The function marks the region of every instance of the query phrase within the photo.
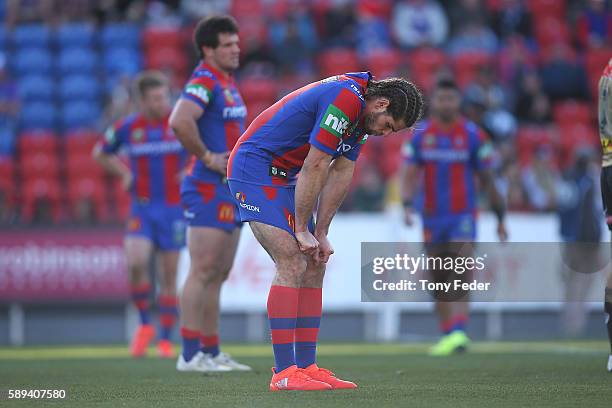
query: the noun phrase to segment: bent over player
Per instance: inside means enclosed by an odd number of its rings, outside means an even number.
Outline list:
[[[236,362],[228,355],[220,351],[218,331],[220,289],[231,269],[239,239],[241,225],[226,181],[226,170],[229,153],[244,129],[246,109],[231,74],[238,67],[240,50],[237,24],[230,16],[214,16],[200,21],[194,32],[194,43],[202,60],[195,69],[172,113],[170,123],[178,138],[193,158],[181,187],[181,198],[188,224],[187,241],[191,262],[188,276],[181,294],[181,322],[182,352],[177,362],[177,370],[182,371],[212,371],[251,370],[248,366]]]
[[[228,168],[229,187],[239,208],[241,220],[249,223],[256,238],[273,259],[277,270],[268,297],[267,306],[275,363],[269,390],[320,390],[336,388],[356,388],[354,383],[338,379],[331,371],[318,367],[316,363],[316,347],[322,309],[322,286],[326,263],[333,251],[327,236],[331,221],[347,192],[359,152],[369,135],[386,135],[411,125],[420,117],[422,106],[421,94],[411,82],[398,78],[376,81],[366,72],[340,75],[310,84],[289,94],[259,115],[241,137],[231,153]],[[316,209],[316,222],[312,216]]]
[[[159,250],[161,279],[159,299],[160,321],[161,330],[158,351],[161,357],[174,357],[170,336],[177,317],[176,276],[179,251],[184,246],[185,232],[180,196],[180,176],[187,158],[181,145],[167,125],[170,108],[169,90],[165,79],[161,73],[149,71],[139,75],[135,81],[135,89],[141,111],[118,122],[107,130],[103,142],[96,145],[93,154],[96,160],[109,172],[121,178],[124,188],[130,191],[132,200],[124,244],[127,259],[132,298],[139,311],[140,324],[132,340],[131,353],[134,357],[144,356],[149,343],[156,334],[149,315],[149,300],[151,288],[148,275],[149,262],[155,248]],[[129,159],[129,167],[125,166],[116,155],[122,147],[126,149]]]
[[[612,94],[612,58],[605,69],[599,81],[598,96],[598,100],[599,108],[598,112],[599,130],[603,152],[602,161],[601,184],[602,195],[607,226],[612,232]],[[612,274],[609,275],[605,291],[604,307],[606,315],[606,323],[610,345],[611,352],[608,359],[607,370],[612,373]]]

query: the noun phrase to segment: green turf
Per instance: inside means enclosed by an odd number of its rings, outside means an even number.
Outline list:
[[[271,359],[269,346],[233,346],[226,349],[257,370],[253,373],[229,373],[210,375],[175,372],[173,361],[150,358],[135,361],[128,358],[125,348],[119,347],[0,349],[0,407],[37,407],[41,406],[100,407],[280,407],[290,406],[321,407],[464,407],[469,408],[488,407],[612,407],[612,374],[606,373],[607,346],[601,342],[551,342],[545,343],[481,343],[474,346],[472,353],[448,358],[432,358],[425,355],[426,345],[349,345],[333,344],[320,346],[320,365],[331,368],[339,375],[357,382],[361,388],[354,390],[301,393],[291,392],[272,393],[267,390],[270,374]],[[62,401],[6,401],[6,390],[12,388],[66,389],[67,399]]]

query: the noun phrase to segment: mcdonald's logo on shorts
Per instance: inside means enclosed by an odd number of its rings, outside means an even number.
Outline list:
[[[231,223],[235,223],[235,208],[233,204],[229,203],[220,203],[218,207],[218,212],[217,217],[219,222]]]
[[[140,218],[136,217],[133,217],[128,220],[127,224],[127,228],[128,232],[134,232],[140,230],[142,224]]]

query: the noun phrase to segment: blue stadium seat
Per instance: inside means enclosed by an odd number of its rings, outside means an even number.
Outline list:
[[[105,48],[124,47],[129,47],[136,48],[140,46],[140,40],[141,34],[138,26],[130,24],[116,23],[112,24],[108,24],[102,29],[101,36],[101,43]]]
[[[98,54],[88,48],[68,48],[61,51],[58,58],[58,67],[60,72],[65,75],[74,73],[93,74],[98,64]]]
[[[96,100],[100,97],[101,87],[100,82],[90,76],[84,75],[71,75],[63,78],[60,84],[59,91],[61,99],[66,102],[77,100]]]
[[[20,127],[25,130],[30,129],[54,129],[56,125],[57,113],[56,107],[53,103],[36,101],[27,103],[24,104],[20,112]]]
[[[50,29],[46,26],[42,24],[25,24],[23,25],[19,25],[13,30],[12,37],[12,42],[16,48],[31,47],[45,47],[49,46],[51,35]]]
[[[61,119],[62,127],[64,131],[68,131],[80,128],[93,128],[101,115],[101,112],[98,104],[91,101],[75,101],[64,104],[62,112]]]
[[[7,36],[5,28],[2,26],[0,26],[0,51],[3,52],[6,50],[7,46]]]
[[[25,101],[34,101],[38,100],[43,101],[52,101],[55,95],[55,83],[50,76],[37,75],[29,75],[19,78],[17,84],[20,98]]]
[[[104,56],[104,66],[108,73],[113,75],[116,74],[122,74],[133,75],[140,71],[142,66],[142,58],[140,53],[137,49],[125,48],[114,48],[107,51]]]
[[[51,54],[48,50],[41,48],[25,48],[18,51],[17,52],[14,57],[13,66],[15,74],[19,76],[31,73],[38,74],[43,74],[50,73],[52,69],[52,58]]]
[[[70,23],[61,25],[57,32],[58,45],[62,48],[81,47],[90,47],[94,45],[95,39],[95,30],[92,25],[85,23]]]

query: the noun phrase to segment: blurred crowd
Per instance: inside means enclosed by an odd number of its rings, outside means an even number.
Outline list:
[[[0,183],[0,220],[14,223],[64,219],[111,222],[121,218],[121,213],[100,217],[105,211],[73,211],[62,209],[38,212],[35,207],[24,215],[22,205],[27,199],[20,164],[26,153],[21,144],[22,135],[53,135],[60,162],[68,153],[72,139],[102,132],[107,125],[133,107],[129,85],[131,77],[141,68],[161,68],[171,79],[176,97],[196,61],[190,39],[194,23],[210,13],[229,13],[236,17],[241,27],[242,61],[237,77],[249,111],[249,120],[289,91],[311,81],[342,72],[369,69],[378,77],[400,75],[412,79],[426,94],[439,77],[454,76],[464,92],[463,113],[485,129],[497,147],[496,171],[498,184],[506,197],[509,210],[539,212],[563,211],[576,193],[573,177],[577,165],[596,176],[599,151],[596,121],[596,81],[612,53],[612,13],[606,0],[232,0],[179,0],[157,1],[131,0],[0,0],[0,17],[6,21],[0,37],[0,158],[0,169],[11,166],[10,179]],[[72,93],[54,88],[50,97],[52,106],[59,106],[49,120],[34,123],[24,112],[40,113],[43,105],[32,106],[21,63],[20,44],[16,39],[20,28],[43,26],[50,34],[51,59],[65,58],[61,37],[62,27],[87,26],[94,39],[86,46],[99,61],[92,67],[99,110],[72,108]],[[360,160],[351,192],[343,207],[343,211],[380,211],[398,201],[398,174],[401,164],[401,145],[410,135],[410,131],[385,139],[370,138]],[[139,36],[131,49],[128,34],[113,34],[112,27],[136,27]],[[59,163],[60,190],[65,192],[69,170]],[[108,208],[122,200],[109,183]],[[62,80],[67,75],[61,68],[49,68],[50,79]],[[40,62],[33,73],[40,74]],[[60,100],[67,93],[68,101]]]

